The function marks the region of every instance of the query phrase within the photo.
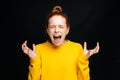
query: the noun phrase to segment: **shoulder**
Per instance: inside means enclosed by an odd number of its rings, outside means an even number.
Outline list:
[[[69,45],[74,47],[81,48],[82,48],[82,44],[78,42],[73,42],[75,41],[68,40]]]
[[[41,47],[42,47],[46,46],[47,42],[46,40],[45,42],[37,44],[36,43],[36,48]]]

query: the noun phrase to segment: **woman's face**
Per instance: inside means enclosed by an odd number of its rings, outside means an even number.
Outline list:
[[[48,22],[48,25],[47,32],[50,38],[53,45],[58,46],[59,46],[65,43],[65,38],[69,31],[69,28],[66,23],[66,19],[63,17],[59,15],[54,15],[56,16],[51,17]]]

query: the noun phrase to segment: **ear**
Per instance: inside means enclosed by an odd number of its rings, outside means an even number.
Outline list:
[[[68,25],[66,34],[68,34],[70,30],[70,25],[69,27]]]

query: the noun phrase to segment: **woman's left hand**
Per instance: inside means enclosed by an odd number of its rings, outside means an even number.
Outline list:
[[[95,48],[93,49],[88,50],[87,48],[87,44],[88,43],[84,42],[84,52],[85,54],[88,58],[94,54],[98,53],[100,48],[99,46],[99,42],[97,42],[97,44]]]

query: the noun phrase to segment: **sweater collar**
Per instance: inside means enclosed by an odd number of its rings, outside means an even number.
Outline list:
[[[67,40],[66,39],[65,43],[59,46],[55,46],[51,43],[48,41],[46,41],[47,45],[54,48],[60,48],[66,45],[71,41]]]

